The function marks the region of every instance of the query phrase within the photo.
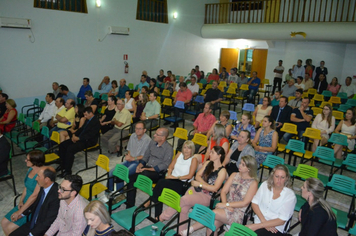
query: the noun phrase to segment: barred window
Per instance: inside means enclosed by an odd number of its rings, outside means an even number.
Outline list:
[[[136,19],[139,20],[149,21],[161,23],[168,23],[167,6],[167,0],[138,0],[137,5],[137,14]]]
[[[37,8],[50,9],[55,10],[59,10],[75,12],[84,13],[88,13],[87,8],[86,0],[34,0],[34,7]]]

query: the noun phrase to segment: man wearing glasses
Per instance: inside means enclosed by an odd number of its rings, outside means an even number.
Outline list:
[[[60,201],[60,206],[59,211],[57,217],[45,234],[45,236],[50,236],[55,235],[58,230],[57,236],[80,235],[84,230],[86,226],[86,221],[84,217],[83,210],[88,205],[88,201],[82,197],[79,193],[82,187],[83,181],[81,177],[77,175],[66,175],[62,183],[58,187],[58,197]]]
[[[127,148],[127,152],[125,155],[125,161],[121,164],[129,168],[129,175],[135,175],[137,166],[145,153],[151,140],[151,139],[146,133],[146,127],[144,122],[141,121],[136,123],[135,128],[135,132],[130,137]],[[109,179],[107,184],[108,189],[107,194],[114,190],[114,179]],[[123,181],[116,184],[117,190],[121,189],[124,185]],[[114,172],[115,168],[110,170],[109,177],[112,177]]]

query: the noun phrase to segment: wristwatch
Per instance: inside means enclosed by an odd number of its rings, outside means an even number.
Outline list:
[[[198,186],[201,188],[204,186],[201,184]]]
[[[226,203],[226,207],[229,207],[231,205],[228,203]]]
[[[148,117],[146,117],[146,120],[148,120]]]

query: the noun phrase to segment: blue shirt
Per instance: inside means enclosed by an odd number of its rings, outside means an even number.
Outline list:
[[[128,86],[126,85],[122,86],[124,87],[119,86],[119,89],[117,97],[119,97],[121,99],[125,98],[125,95],[126,91],[130,90]]]
[[[85,96],[85,92],[88,91],[92,91],[92,89],[90,85],[87,85],[85,88],[84,85],[82,85],[77,96],[78,97],[82,99],[82,100],[86,100]]]
[[[149,84],[145,81],[144,83],[140,82],[138,86],[140,93],[142,88],[144,86],[150,87],[149,86]]]
[[[77,101],[77,99],[74,93],[70,91],[68,91],[67,95],[65,95],[63,94],[62,98],[63,98],[65,102],[69,99],[73,99],[76,103]]]
[[[109,84],[102,83],[101,88],[102,89],[97,91],[101,94],[106,93],[107,93],[111,90],[112,86],[110,82]]]
[[[259,86],[261,82],[259,78],[257,77],[251,84],[257,83],[259,85],[255,86],[249,85],[249,89],[254,90],[258,90],[259,88]],[[247,82],[248,82],[253,79],[251,78],[249,78]]]

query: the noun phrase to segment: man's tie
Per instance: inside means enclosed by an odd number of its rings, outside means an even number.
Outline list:
[[[280,121],[279,120],[280,113],[283,111],[283,108],[280,108],[277,116],[276,122]]]
[[[36,223],[39,212],[43,203],[43,201],[45,197],[45,193],[43,189],[42,189],[41,193],[41,197],[39,202],[36,207],[34,214],[33,214],[31,222],[30,229],[33,229]]]

